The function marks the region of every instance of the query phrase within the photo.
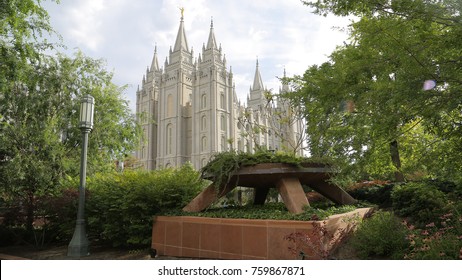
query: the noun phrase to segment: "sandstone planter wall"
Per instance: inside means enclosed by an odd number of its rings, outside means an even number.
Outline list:
[[[152,248],[157,250],[158,255],[166,256],[217,259],[299,259],[289,251],[290,242],[283,238],[289,234],[299,232],[306,233],[313,238],[313,228],[315,223],[321,224],[323,221],[302,221],[268,220],[232,219],[193,217],[183,216],[173,217],[159,216],[154,218],[152,236]],[[333,233],[339,229],[347,227],[350,221],[356,217],[361,219],[370,212],[371,208],[362,208],[351,212],[332,216],[326,220],[325,226],[329,232]],[[332,246],[336,246],[337,242],[333,239]],[[311,252],[307,253],[312,256]]]

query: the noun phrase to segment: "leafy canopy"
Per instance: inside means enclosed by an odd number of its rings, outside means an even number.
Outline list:
[[[321,65],[313,65],[300,77],[290,80],[297,91],[291,98],[301,101],[308,127],[310,153],[316,156],[330,156],[343,163],[345,172],[362,179],[386,177],[405,173],[408,177],[416,172],[454,177],[448,170],[461,170],[462,162],[458,160],[449,163],[449,159],[454,160],[454,155],[460,153],[461,127],[462,52],[460,48],[462,37],[461,1],[440,1],[421,0],[388,1],[344,0],[326,1],[302,1],[307,5],[314,8],[316,13],[324,15],[330,13],[341,16],[353,16],[355,20],[351,24],[349,30],[350,40],[331,54],[329,61]]]
[[[38,196],[54,194],[59,188],[60,181],[67,176],[76,176],[79,171],[81,134],[78,125],[80,100],[83,95],[90,94],[95,98],[95,125],[90,137],[88,158],[89,174],[98,171],[113,169],[115,159],[122,159],[134,149],[138,132],[135,120],[123,96],[124,87],[120,87],[112,83],[112,74],[106,70],[103,61],[90,58],[79,52],[73,58],[58,53],[58,46],[50,44],[41,36],[53,32],[47,12],[41,7],[39,0],[1,0],[0,6],[0,196],[9,203],[25,206],[27,214],[27,224],[30,230]]]

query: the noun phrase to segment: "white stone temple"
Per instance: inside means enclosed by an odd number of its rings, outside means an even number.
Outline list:
[[[212,21],[207,43],[203,45],[201,53],[196,57],[188,44],[182,14],[174,47],[170,50],[163,67],[159,66],[156,46],[151,65],[147,70],[137,91],[136,112],[143,134],[139,148],[135,155],[141,165],[148,170],[179,166],[190,161],[197,170],[203,167],[215,153],[232,150],[251,152],[258,148],[265,148],[271,150],[287,150],[299,155],[303,155],[301,141],[303,133],[302,121],[298,119],[287,121],[294,111],[280,99],[276,98],[275,102],[268,102],[268,95],[262,81],[257,60],[253,85],[250,86],[246,105],[237,100],[231,67],[227,67],[227,61],[221,47],[217,44]],[[280,93],[290,90],[288,85],[281,85]]]

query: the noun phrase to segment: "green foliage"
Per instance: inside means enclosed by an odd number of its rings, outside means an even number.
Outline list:
[[[326,159],[318,159],[294,156],[292,153],[274,152],[261,149],[252,154],[237,151],[222,152],[214,155],[212,158],[201,170],[203,177],[211,180],[216,183],[217,186],[221,186],[228,182],[233,173],[237,171],[240,167],[251,166],[261,163],[284,163],[299,167],[304,163],[326,163],[330,162]]]
[[[462,185],[454,183],[455,182],[445,180],[435,179],[425,179],[421,182],[425,184],[436,187],[436,188],[447,195],[449,200],[455,201],[460,200],[461,197],[462,199]]]
[[[169,209],[181,209],[195,196],[204,188],[204,181],[200,180],[199,173],[193,169],[191,165],[185,165],[178,169],[166,169],[150,172],[130,172],[99,175],[91,179],[88,183],[89,194],[87,203],[88,231],[91,239],[105,244],[109,244],[115,247],[124,246],[149,246],[151,239],[152,219],[159,211]]]
[[[302,1],[307,5],[313,7],[318,14],[350,15],[356,17],[349,29],[350,40],[332,53],[328,62],[310,67],[302,77],[294,77],[291,82],[296,90],[291,99],[300,102],[306,118],[310,152],[316,156],[328,156],[334,158],[343,171],[342,176],[358,179],[380,179],[401,181],[403,174],[410,177],[420,174],[440,177],[461,182],[462,161],[459,155],[462,147],[461,114],[462,102],[459,97],[462,89],[462,63],[460,49],[462,41],[462,6],[460,1],[449,0],[437,1],[414,0],[394,1],[336,0],[317,1]],[[433,80],[436,84],[435,88],[423,89],[425,80]]]
[[[263,219],[286,220],[298,220],[302,221],[319,220],[325,219],[330,216],[355,210],[358,206],[352,205],[334,206],[330,204],[328,205],[314,205],[305,208],[303,213],[299,214],[293,214],[288,211],[283,203],[267,203],[263,205],[257,205],[235,206],[220,208],[211,208],[204,212],[192,213],[185,213],[178,210],[162,212],[162,215],[173,216],[194,216],[214,218],[224,218],[247,219]]]
[[[396,214],[404,217],[408,217],[415,223],[419,225],[424,225],[436,220],[439,216],[443,214],[448,203],[447,196],[435,186],[419,182],[413,182],[407,184],[395,187],[392,193],[393,208]]]
[[[21,204],[23,213],[27,220],[24,225],[32,232],[35,212],[40,210],[37,197],[54,196],[59,190],[61,180],[67,176],[75,176],[79,173],[81,133],[78,126],[80,99],[83,95],[90,94],[96,99],[95,109],[94,128],[90,136],[88,159],[88,174],[113,169],[115,159],[122,159],[134,149],[139,131],[134,118],[123,95],[124,87],[118,87],[112,83],[112,73],[105,70],[103,61],[89,58],[79,52],[72,58],[57,54],[49,55],[58,48],[46,42],[42,35],[53,32],[48,20],[48,15],[37,0],[14,1],[6,0],[0,2],[0,83],[0,172],[0,195],[11,204]]]
[[[150,244],[152,227],[152,217],[162,211],[166,211],[170,209],[181,209],[205,187],[206,182],[200,179],[199,172],[195,171],[191,165],[185,165],[177,169],[163,169],[150,172],[146,171],[128,171],[123,173],[109,172],[96,174],[87,180],[86,197],[86,208],[85,212],[88,225],[87,230],[91,242],[117,247],[145,247]],[[75,228],[79,180],[70,177],[63,181],[60,190],[53,194],[37,198],[37,207],[41,211],[37,211],[35,217],[41,217],[45,218],[46,223],[38,229],[43,236],[41,242],[45,243],[54,242],[61,242],[68,243],[71,238]],[[20,239],[23,235],[24,227],[16,227],[9,222],[13,213],[16,208],[7,207],[7,212],[2,211],[1,214],[7,217],[4,230],[8,235],[1,236],[0,243],[6,242],[9,235]]]
[[[416,260],[460,260],[460,250],[462,247],[462,243],[460,239],[460,235],[450,234],[446,234],[441,238],[428,239],[428,237],[424,237],[419,240],[412,248],[411,253],[405,256],[406,258]]]
[[[406,227],[394,216],[392,212],[386,212],[378,211],[371,217],[365,220],[360,224],[351,240],[351,244],[356,251],[360,259],[373,259],[380,258],[402,259],[409,244],[409,242],[406,238],[408,232]]]
[[[47,221],[43,227],[46,235],[44,237],[46,243],[68,243],[71,239],[74,232],[76,221],[76,209],[77,209],[79,193],[78,188],[75,187],[79,185],[79,181],[70,179],[63,182],[60,191],[53,195],[47,195],[41,198],[38,204],[39,214],[47,220]],[[89,193],[87,189],[86,194],[87,200]]]
[[[436,180],[424,180],[419,182],[397,185],[393,188],[391,197],[393,201],[394,211],[404,220],[401,224],[397,217],[391,212],[380,213],[379,217],[374,217],[362,223],[351,243],[357,251],[359,258],[381,258],[428,259],[459,259],[462,246],[462,203],[460,203],[459,188],[451,182]],[[403,240],[404,235],[405,245],[399,246],[394,239]],[[356,190],[365,190],[363,195],[371,194],[367,188],[358,188]],[[393,245],[385,250],[387,242]],[[371,197],[375,197],[374,190]],[[387,254],[382,253],[389,249]]]
[[[382,208],[392,207],[391,193],[396,184],[392,184],[389,183],[385,184],[369,184],[359,187],[352,189],[346,190],[351,196],[360,201],[366,201],[377,205]]]
[[[413,259],[420,260],[424,259],[439,260],[451,259],[456,260],[461,259],[462,238],[462,216],[460,211],[462,208],[462,204],[459,202],[451,208],[444,214],[438,217],[435,221],[418,228],[413,225],[406,222],[405,223],[410,232],[407,237],[410,243],[405,259]]]

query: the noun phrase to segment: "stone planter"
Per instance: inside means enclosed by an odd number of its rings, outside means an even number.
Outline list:
[[[352,219],[361,219],[370,212],[372,208],[362,208],[343,214],[334,215],[323,221],[304,221],[270,220],[230,219],[194,217],[181,216],[177,217],[158,216],[154,218],[151,247],[157,250],[157,255],[194,258],[219,259],[296,259],[300,258],[288,249],[291,243],[283,238],[292,233],[304,233],[311,237],[318,236],[312,231],[319,230],[319,225],[323,225],[335,239],[322,242],[314,241],[314,244],[322,244],[328,246],[327,250],[332,250],[339,244],[335,233],[342,229],[352,230]],[[305,249],[305,253],[312,259],[318,259],[315,253]]]

